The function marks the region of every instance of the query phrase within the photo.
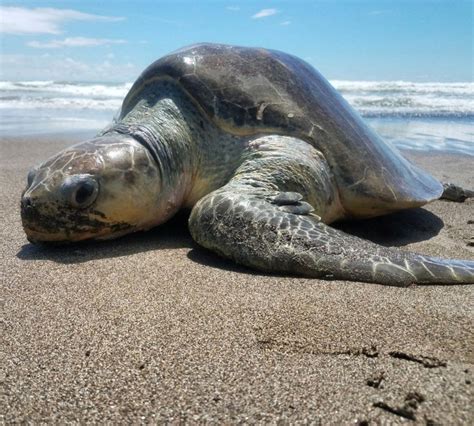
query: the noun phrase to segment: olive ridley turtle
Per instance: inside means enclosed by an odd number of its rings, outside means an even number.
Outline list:
[[[163,224],[182,208],[192,208],[189,220],[190,233],[197,243],[239,263],[264,271],[297,274],[313,277],[374,282],[389,285],[407,286],[413,283],[474,283],[474,261],[441,259],[381,246],[345,233],[328,225],[336,220],[372,217],[423,205],[442,196],[444,188],[440,182],[402,157],[399,152],[380,138],[317,71],[304,61],[280,51],[213,44],[199,44],[173,52],[150,65],[136,81],[125,98],[118,118],[95,138],[66,149],[30,171],[21,210],[24,229],[30,242],[61,242],[111,238]]]

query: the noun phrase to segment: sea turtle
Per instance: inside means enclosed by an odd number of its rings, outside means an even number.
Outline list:
[[[326,80],[306,62],[288,54],[272,50],[212,44],[198,44],[174,52],[156,61],[143,72],[124,99],[118,118],[95,138],[64,150],[30,172],[21,205],[23,225],[30,242],[57,242],[112,238],[134,231],[148,229],[166,221],[182,208],[192,208],[189,220],[190,233],[197,243],[239,263],[267,272],[298,274],[311,277],[362,281],[404,286],[414,283],[474,283],[474,262],[467,260],[445,260],[385,247],[349,235],[327,225],[337,220],[370,217],[419,206],[441,197],[444,188],[437,180],[405,159],[393,147],[381,140]]]

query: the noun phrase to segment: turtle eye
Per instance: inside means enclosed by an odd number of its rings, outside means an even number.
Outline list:
[[[73,202],[77,207],[81,207],[90,204],[91,198],[95,195],[96,186],[91,182],[82,182],[78,187],[75,192],[73,196]]]
[[[90,206],[96,199],[98,194],[99,188],[98,182],[91,175],[77,175],[66,178],[62,185],[61,190],[65,198],[73,207],[80,208],[84,208]]]

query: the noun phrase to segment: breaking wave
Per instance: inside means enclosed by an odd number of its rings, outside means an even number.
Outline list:
[[[432,150],[436,149],[474,155],[474,125],[474,83],[419,83],[400,81],[350,81],[332,80],[332,84],[384,139],[401,148]],[[33,134],[54,131],[99,130],[107,125],[119,108],[132,83],[87,83],[48,81],[0,81],[0,132],[15,134]]]
[[[20,97],[33,98],[38,96],[44,99],[54,96],[59,99],[58,94],[65,97],[74,96],[88,97],[92,99],[105,98],[114,98],[123,99],[130,88],[132,84],[130,83],[109,84],[105,83],[85,83],[65,82],[43,81],[21,81],[17,82],[5,81],[0,81],[0,97],[13,93]]]
[[[364,116],[372,117],[383,116],[444,117],[465,117],[474,116],[474,83],[469,82],[451,83],[419,83],[400,81],[352,81],[332,80],[332,84],[346,99],[353,106]],[[58,108],[110,110],[115,112],[133,83],[108,84],[104,83],[86,83],[43,81],[0,81],[0,108],[18,108],[22,109],[39,108]]]
[[[354,107],[364,116],[401,116],[424,117],[468,117],[474,115],[474,83],[469,82],[455,83],[419,83],[400,81],[347,81],[333,80],[332,84],[346,99]]]
[[[10,96],[0,96],[0,109],[35,109],[39,108],[46,109],[60,109],[81,110],[85,109],[94,110],[108,110],[115,111],[120,107],[122,102],[121,98],[117,99],[98,98],[68,97],[32,97]]]

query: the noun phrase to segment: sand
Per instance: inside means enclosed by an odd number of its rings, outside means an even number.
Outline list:
[[[187,232],[185,216],[155,230],[109,242],[46,249],[29,244],[22,231],[19,212],[19,201],[29,167],[77,139],[69,136],[34,139],[4,139],[0,141],[1,195],[1,367],[0,422],[159,422],[287,423],[306,422],[328,424],[404,423],[410,420],[425,424],[466,424],[474,422],[473,373],[474,369],[473,308],[474,286],[427,286],[402,289],[371,284],[262,275],[221,259],[195,245]],[[438,201],[428,207],[343,227],[349,231],[382,243],[429,254],[474,259],[473,234],[474,204],[474,200],[460,204]],[[407,153],[411,159],[433,172],[437,177],[474,187],[473,158],[448,155]]]

